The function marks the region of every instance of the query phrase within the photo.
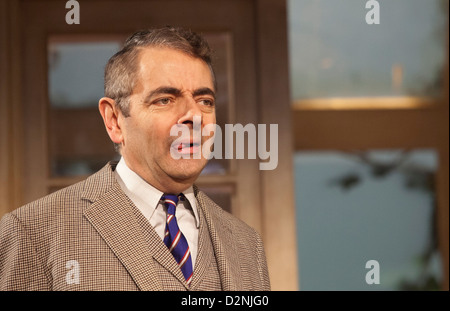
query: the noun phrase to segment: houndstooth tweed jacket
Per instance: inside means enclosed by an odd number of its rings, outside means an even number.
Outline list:
[[[146,232],[145,226],[154,231],[143,216],[123,192],[116,180],[114,174],[115,164],[109,163],[104,168],[84,181],[56,192],[5,215],[0,221],[0,290],[163,290],[163,281],[165,290],[173,275],[181,277],[174,260],[170,261],[161,251],[162,240],[156,236],[156,232]],[[220,279],[222,290],[270,290],[268,272],[262,241],[258,233],[232,215],[224,211],[194,186],[194,192],[212,244]],[[167,269],[167,280],[159,270],[161,266]],[[174,283],[173,290],[180,289]]]

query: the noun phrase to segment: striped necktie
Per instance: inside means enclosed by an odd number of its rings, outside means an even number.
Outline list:
[[[178,195],[163,194],[162,199],[167,209],[166,229],[165,230],[164,243],[169,249],[179,266],[185,278],[187,284],[190,285],[192,279],[193,271],[191,256],[188,243],[178,226],[175,214],[176,209],[179,199],[184,201],[184,197],[182,194]]]

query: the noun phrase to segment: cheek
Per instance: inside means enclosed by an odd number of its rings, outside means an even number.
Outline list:
[[[131,122],[127,122],[125,130],[125,142],[132,146],[135,151],[144,151],[142,149],[147,149],[149,144],[154,146],[155,142],[155,138],[159,135],[154,131],[158,128],[153,128],[150,121],[138,120],[129,121]]]
[[[210,113],[212,114],[204,114],[202,117],[202,121],[203,125],[212,124],[216,124],[216,120],[215,113]]]
[[[161,152],[165,153],[170,151],[169,148],[171,143],[174,138],[170,136],[170,130],[171,128],[170,123],[155,123],[149,124],[146,128],[145,132],[146,137],[149,144],[150,152],[155,151],[157,149]]]

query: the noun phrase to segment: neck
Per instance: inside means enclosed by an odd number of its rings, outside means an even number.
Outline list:
[[[185,178],[177,178],[168,175],[163,172],[154,173],[150,170],[140,169],[127,161],[124,157],[123,160],[128,168],[135,173],[146,182],[155,188],[164,193],[171,194],[178,194],[184,191],[193,185],[199,174],[192,176],[188,176]]]
[[[145,178],[141,176],[145,181],[157,189],[164,193],[171,194],[178,194],[184,191],[193,185],[193,183],[195,179],[183,180],[177,180],[167,176],[167,178],[159,179],[157,179]]]

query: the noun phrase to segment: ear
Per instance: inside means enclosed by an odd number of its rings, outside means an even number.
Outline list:
[[[112,98],[104,97],[99,100],[99,110],[102,117],[108,134],[110,138],[114,143],[121,144],[123,141],[123,134],[121,126],[120,118],[122,117],[120,110],[116,106],[115,102]]]

